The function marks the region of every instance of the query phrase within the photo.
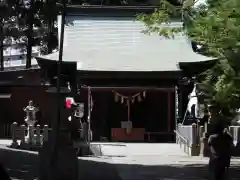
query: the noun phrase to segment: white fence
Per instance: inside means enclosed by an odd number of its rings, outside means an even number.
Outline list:
[[[30,125],[28,129],[25,125],[19,125],[15,122],[11,125],[11,129],[12,141],[11,147],[15,148],[28,149],[34,148],[42,146],[44,142],[48,141],[49,133],[50,128],[46,125],[41,129],[40,125],[35,126],[37,127],[31,126]]]

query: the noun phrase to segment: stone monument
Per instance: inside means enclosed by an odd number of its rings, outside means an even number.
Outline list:
[[[40,110],[33,105],[33,101],[31,100],[30,100],[27,106],[23,109],[24,111],[25,113],[26,111],[26,116],[25,121],[27,125],[27,136],[25,138],[28,143],[31,143],[32,142],[33,134],[33,128],[36,122],[37,122],[36,117],[36,113]]]

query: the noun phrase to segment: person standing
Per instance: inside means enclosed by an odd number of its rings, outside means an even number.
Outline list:
[[[233,141],[233,139],[231,135],[221,122],[217,123],[214,123],[213,128],[212,134],[209,137],[209,138],[208,142],[210,150],[209,167],[211,178],[213,180],[224,180],[226,179],[227,171],[230,165],[231,156],[232,154],[232,150],[234,146]]]

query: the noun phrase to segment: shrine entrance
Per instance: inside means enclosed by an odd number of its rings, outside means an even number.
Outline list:
[[[172,88],[162,89],[133,89],[129,88],[125,89],[116,88],[112,90],[106,89],[101,89],[93,88],[91,92],[92,96],[93,104],[91,115],[91,127],[93,134],[93,141],[111,141],[115,142],[119,141],[128,142],[168,142],[174,140],[174,136],[173,131],[175,127],[174,112],[175,112],[174,97],[174,92]]]

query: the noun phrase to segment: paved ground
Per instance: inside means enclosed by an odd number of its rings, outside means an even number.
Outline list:
[[[80,175],[79,179],[90,180],[102,179],[107,180],[186,180],[194,179],[199,180],[208,179],[208,175],[206,166],[207,162],[207,158],[195,157],[188,157],[179,150],[177,145],[173,144],[128,144],[130,143],[120,144],[108,143],[101,146],[102,153],[105,156],[99,157],[87,157],[79,158],[79,169]],[[17,151],[0,146],[0,160],[13,178],[27,180],[32,180],[36,178],[38,173],[37,170],[38,158],[37,153],[34,153],[26,151]],[[234,159],[232,163],[232,167],[228,176],[235,178],[229,178],[235,180],[240,179],[240,162],[238,159]]]
[[[0,162],[5,168],[13,179],[17,179],[32,180],[36,178],[37,172],[38,166],[37,168],[38,161],[37,157],[37,153],[28,152],[24,151],[17,151],[6,148],[2,146],[0,148]]]
[[[194,159],[186,157],[177,157],[171,156],[173,157],[143,156],[136,156],[136,157],[117,159],[113,160],[116,165],[116,168],[121,178],[125,180],[149,180],[147,179],[156,180],[189,180],[193,179],[198,180],[208,179],[207,159],[196,158]],[[234,180],[240,179],[239,162],[232,162],[234,168],[231,168],[230,173],[230,177],[234,177]]]
[[[207,166],[208,162],[208,158],[198,157],[190,157],[183,153],[177,144],[152,144],[130,143],[126,143],[119,146],[113,144],[109,144],[103,145],[102,150],[102,154],[106,156],[110,155],[111,159],[111,163],[114,163],[118,173],[123,180],[187,180],[196,179],[200,180],[204,179],[208,179],[208,170]],[[232,163],[232,167],[229,173],[229,178],[234,177],[234,179],[240,179],[240,162],[238,159],[234,159]],[[126,156],[121,156],[123,154]]]
[[[38,153],[34,153],[30,151],[16,150],[11,149],[3,146],[0,146],[0,161],[11,177],[15,180],[33,180],[37,178],[38,176]],[[79,179],[90,180],[102,179],[105,180],[119,180],[121,179],[118,174],[114,166],[110,163],[105,161],[106,160],[100,161],[98,161],[99,158],[95,159],[91,158],[88,159],[80,158],[78,159],[79,175]]]

